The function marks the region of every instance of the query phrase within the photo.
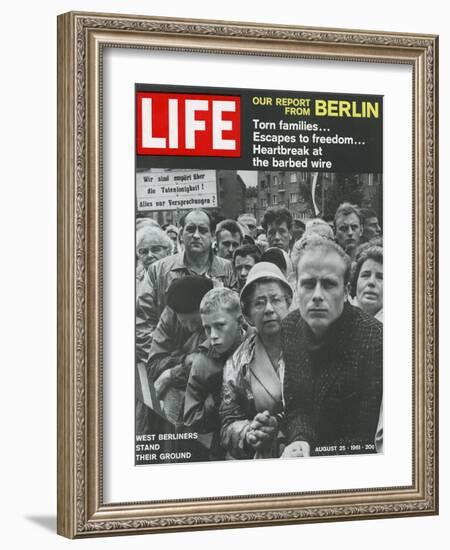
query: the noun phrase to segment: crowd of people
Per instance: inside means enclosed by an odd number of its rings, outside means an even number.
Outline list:
[[[183,216],[178,225],[159,226],[152,218],[137,218],[136,226],[136,361],[143,367],[164,416],[176,429],[200,434],[210,460],[311,456],[356,452],[380,452],[382,448],[382,378],[383,249],[380,224],[375,212],[345,202],[338,207],[332,223],[318,218],[306,221],[294,220],[286,208],[267,208],[260,227],[251,213],[216,223],[207,210],[195,209]],[[141,433],[152,433],[154,428],[144,406],[136,404],[136,429]]]

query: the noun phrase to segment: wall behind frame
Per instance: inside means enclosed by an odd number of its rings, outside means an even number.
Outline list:
[[[147,548],[149,544],[165,550],[182,547],[187,550],[208,548],[227,549],[236,545],[267,549],[280,545],[371,550],[390,547],[395,539],[412,550],[431,545],[435,549],[443,548],[450,518],[449,474],[445,466],[449,456],[450,400],[446,399],[446,388],[450,387],[450,348],[443,342],[441,348],[441,458],[441,513],[440,517],[323,524],[181,534],[160,535],[94,540],[72,543],[55,535],[56,523],[56,15],[71,10],[83,10],[216,19],[440,34],[440,58],[446,60],[450,54],[450,32],[445,24],[444,4],[435,0],[424,3],[413,0],[404,7],[386,0],[364,5],[355,0],[301,4],[284,0],[264,4],[259,1],[215,3],[171,1],[161,4],[135,1],[65,0],[36,4],[30,1],[4,4],[2,13],[5,24],[0,38],[2,55],[1,119],[2,181],[0,205],[1,251],[0,287],[2,380],[0,398],[3,452],[1,513],[5,546],[50,550],[72,544],[120,547],[125,543],[131,548]],[[442,333],[446,333],[450,325],[448,308],[450,293],[445,284],[450,264],[449,253],[442,247],[440,263],[444,279],[440,290]],[[450,201],[450,171],[444,160],[441,164],[441,207],[443,214]],[[440,75],[440,97],[450,97],[449,77],[444,70]],[[449,128],[442,123],[440,151],[450,150]],[[450,234],[450,216],[441,215],[441,235]],[[450,109],[442,98],[440,120],[450,120]]]

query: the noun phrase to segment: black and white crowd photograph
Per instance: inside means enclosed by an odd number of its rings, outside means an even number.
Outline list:
[[[139,170],[136,175],[136,279],[135,464],[301,457],[383,453],[383,207],[382,178],[380,174],[349,174],[317,172],[158,169]],[[147,202],[142,191],[150,181],[160,195]]]

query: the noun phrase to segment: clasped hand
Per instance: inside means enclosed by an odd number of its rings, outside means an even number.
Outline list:
[[[265,410],[254,417],[246,434],[246,441],[255,450],[265,447],[270,446],[277,432],[278,424],[276,418],[270,415],[269,411]]]

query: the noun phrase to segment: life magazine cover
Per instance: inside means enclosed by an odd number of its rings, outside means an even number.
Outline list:
[[[383,98],[379,96],[279,90],[194,87],[135,84],[136,150],[135,172],[136,224],[135,257],[136,274],[135,379],[135,465],[225,460],[288,459],[383,452],[383,158]]]

